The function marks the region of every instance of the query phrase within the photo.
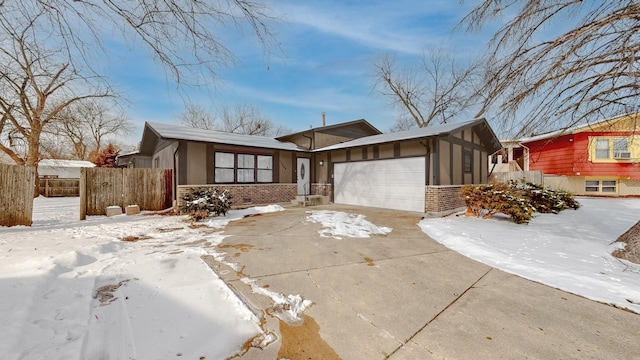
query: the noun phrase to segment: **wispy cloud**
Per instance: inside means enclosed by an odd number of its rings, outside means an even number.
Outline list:
[[[425,47],[434,44],[439,43],[448,36],[451,29],[451,21],[447,19],[447,25],[440,28],[432,24],[444,21],[443,17],[452,17],[460,15],[460,6],[457,2],[449,1],[428,1],[423,5],[418,2],[397,1],[393,2],[360,2],[356,3],[346,2],[324,2],[320,4],[309,5],[297,3],[286,3],[278,4],[278,8],[284,15],[288,23],[308,27],[318,32],[348,39],[358,44],[380,50],[398,52],[413,55],[421,54]]]

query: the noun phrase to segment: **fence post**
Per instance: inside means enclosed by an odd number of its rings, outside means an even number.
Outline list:
[[[86,195],[87,195],[86,188],[87,184],[86,177],[86,168],[82,167],[80,170],[79,192],[80,204],[80,220],[86,220],[86,206],[87,202]]]

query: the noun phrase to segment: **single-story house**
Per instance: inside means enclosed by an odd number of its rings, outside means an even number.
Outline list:
[[[92,162],[81,160],[72,160],[50,159],[41,159],[38,164],[38,176],[42,177],[72,179],[80,179],[80,170],[84,167],[96,167]]]
[[[145,123],[139,152],[118,158],[118,166],[173,168],[177,197],[193,188],[207,186],[229,189],[233,193],[235,205],[290,202],[297,196],[325,196],[335,203],[376,207],[438,214],[464,206],[458,194],[460,187],[466,184],[486,183],[488,175],[487,156],[502,148],[499,141],[484,118],[468,121],[421,128],[395,133],[383,134],[364,119],[316,128],[276,138],[219,132],[163,123]]]

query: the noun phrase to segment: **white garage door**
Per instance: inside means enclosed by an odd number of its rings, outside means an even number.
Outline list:
[[[342,163],[334,164],[334,203],[343,204],[376,207],[419,212],[425,212],[425,160],[423,156],[419,158],[409,158]]]

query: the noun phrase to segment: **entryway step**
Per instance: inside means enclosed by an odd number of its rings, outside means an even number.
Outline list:
[[[310,206],[328,204],[329,202],[329,198],[328,196],[318,195],[309,195],[305,196],[296,196],[296,199],[295,199],[290,202],[294,205]]]

